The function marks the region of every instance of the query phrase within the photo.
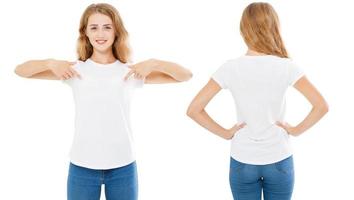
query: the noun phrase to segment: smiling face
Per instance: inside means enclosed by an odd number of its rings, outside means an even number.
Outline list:
[[[118,60],[123,63],[127,63],[130,59],[130,49],[128,39],[128,33],[124,26],[123,22],[116,8],[109,4],[103,3],[96,4],[92,4],[87,7],[83,13],[80,19],[79,32],[79,36],[77,42],[77,48],[78,60],[85,61],[97,53],[105,56],[112,57],[109,55],[112,55]]]
[[[112,51],[112,44],[114,43],[115,37],[115,32],[113,24],[112,19],[106,15],[98,13],[94,13],[88,18],[88,22],[86,30],[86,35],[89,39],[90,42],[93,47],[94,51],[98,51],[99,52],[104,53],[108,51]]]

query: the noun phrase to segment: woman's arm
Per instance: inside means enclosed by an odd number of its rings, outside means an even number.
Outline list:
[[[15,73],[20,76],[23,77],[28,78],[47,79],[51,80],[68,79],[74,77],[72,76],[76,76],[80,77],[80,76],[71,66],[75,64],[75,62],[62,61],[58,60],[51,59],[48,59],[44,60],[31,60],[19,65],[15,68]]]
[[[190,71],[175,63],[154,59],[150,59],[130,66],[131,70],[126,76],[125,79],[132,75],[138,79],[145,79],[145,83],[156,84],[167,83],[187,81],[192,77],[192,73]]]
[[[289,134],[294,136],[298,136],[310,128],[322,118],[328,111],[328,105],[327,103],[320,93],[310,82],[304,75],[303,77],[296,82],[294,86],[299,92],[301,92],[312,105],[312,109],[307,116],[306,116],[304,120],[294,127],[290,125],[287,123],[278,122],[277,125],[281,126],[282,128],[286,129]]]
[[[221,89],[221,88],[213,79],[209,79],[211,80],[202,89],[193,100],[190,105],[187,111],[187,115],[199,124],[208,130],[217,135],[225,139],[231,139],[233,136],[237,131],[245,126],[245,122],[239,125],[235,125],[230,129],[226,129],[221,126],[212,119],[205,110],[205,108],[210,101]]]

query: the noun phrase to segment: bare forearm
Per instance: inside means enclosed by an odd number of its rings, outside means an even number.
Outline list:
[[[35,74],[43,72],[49,70],[48,64],[49,60],[49,59],[47,60],[33,60],[27,61],[22,64],[18,65],[15,69],[15,73],[20,76],[22,77],[26,77],[28,78],[34,75]]]
[[[302,134],[304,132],[310,128],[320,120],[328,111],[328,107],[327,106],[323,106],[321,107],[313,107],[309,114],[307,115],[303,121],[298,124],[295,128],[296,132],[295,134],[298,135]]]
[[[189,80],[192,76],[192,73],[187,69],[175,63],[160,60],[152,59],[150,61],[154,71],[156,71],[161,72],[170,76],[176,80],[179,81],[185,81]]]
[[[213,133],[225,139],[230,139],[231,137],[229,131],[221,126],[212,119],[205,110],[203,110],[197,113],[188,113],[188,116],[198,123],[200,125],[208,130]]]

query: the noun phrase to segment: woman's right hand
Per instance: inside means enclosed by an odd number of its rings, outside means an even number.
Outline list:
[[[232,128],[228,129],[228,135],[225,139],[229,140],[233,138],[233,137],[236,133],[238,131],[245,126],[246,126],[246,123],[242,122],[244,123],[238,124],[238,123],[233,126]]]
[[[55,76],[62,80],[64,80],[72,78],[76,76],[76,77],[81,78],[80,74],[75,70],[72,67],[76,62],[63,61],[63,60],[48,59],[47,61],[47,65],[50,70],[52,71]]]

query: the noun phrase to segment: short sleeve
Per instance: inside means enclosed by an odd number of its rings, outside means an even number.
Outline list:
[[[288,84],[291,86],[295,84],[299,79],[305,75],[305,74],[304,70],[297,65],[297,64],[292,61],[291,60],[288,66],[289,77],[288,78]]]
[[[129,87],[138,88],[142,88],[144,84],[145,79],[137,79],[132,76],[130,76],[127,81],[129,83],[127,84],[131,86]]]
[[[227,66],[229,64],[225,63],[219,67],[212,75],[211,77],[221,88],[226,89],[228,88],[227,83],[228,77],[227,79],[228,75]]]
[[[144,84],[145,79],[137,79],[133,78],[132,81],[135,88],[142,88]]]

